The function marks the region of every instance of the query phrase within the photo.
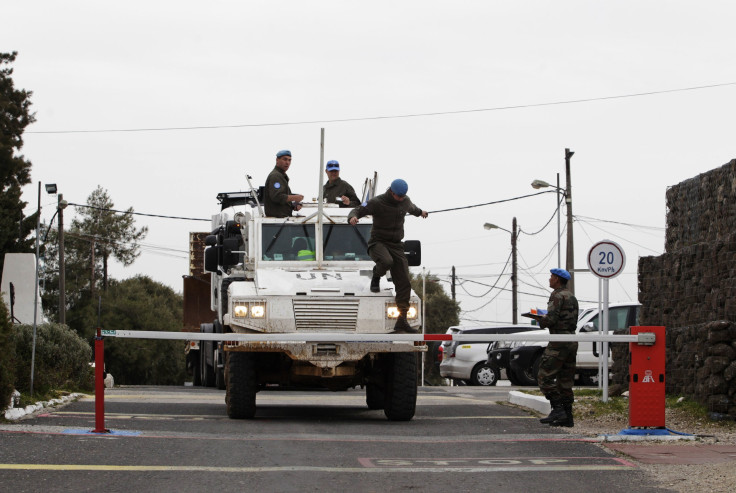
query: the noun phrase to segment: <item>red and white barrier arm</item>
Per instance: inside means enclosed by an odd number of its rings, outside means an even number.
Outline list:
[[[225,333],[206,333],[126,330],[102,330],[102,337],[177,340],[239,341],[258,342],[417,342],[440,341],[477,342],[510,341],[549,341],[582,342],[637,343],[641,345],[652,345],[655,341],[655,334],[646,332],[632,335],[622,335],[591,333],[567,334],[542,334],[532,335],[527,333],[470,335],[465,334],[366,334],[333,332],[329,333],[265,333],[261,334]]]

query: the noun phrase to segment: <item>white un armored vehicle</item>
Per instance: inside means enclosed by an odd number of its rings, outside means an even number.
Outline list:
[[[305,203],[297,216],[285,218],[265,217],[262,211],[261,191],[221,193],[217,196],[222,210],[212,218],[212,234],[206,238],[205,270],[211,273],[211,309],[218,314],[213,323],[201,325],[201,332],[261,334],[391,334],[398,315],[392,284],[384,282],[379,293],[369,292],[373,263],[366,252],[371,226],[370,216],[354,227],[346,221],[350,209],[330,204]],[[410,420],[415,413],[417,386],[417,352],[426,351],[426,345],[412,342],[372,342],[368,336],[365,342],[230,341],[218,345],[201,341],[200,346],[208,357],[202,359],[225,385],[227,412],[230,418],[252,418],[256,413],[256,392],[276,386],[290,388],[319,386],[335,391],[365,386],[367,406],[371,409],[382,409],[389,420]],[[415,328],[420,328],[420,300],[412,290],[408,321]],[[410,265],[419,265],[421,257],[419,242],[406,241],[405,246]]]

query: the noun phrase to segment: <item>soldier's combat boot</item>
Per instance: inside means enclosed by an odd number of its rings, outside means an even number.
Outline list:
[[[550,413],[547,417],[539,419],[540,423],[547,424],[551,423],[554,419],[555,408],[560,404],[560,401],[551,398],[550,403],[552,409]]]
[[[371,281],[370,287],[370,291],[376,293],[380,292],[380,276],[378,276],[374,274]]]
[[[397,320],[394,328],[394,332],[399,333],[414,334],[418,333],[418,330],[414,328],[408,323],[405,312],[401,312]]]
[[[563,405],[561,401],[556,400],[551,402],[552,410],[549,416],[548,415],[549,421],[546,422],[552,426],[562,426],[562,424],[556,424],[566,420],[567,418]]]
[[[572,402],[565,402],[560,404],[563,412],[564,412],[564,416],[557,418],[550,422],[550,426],[574,427],[574,424],[572,410]]]

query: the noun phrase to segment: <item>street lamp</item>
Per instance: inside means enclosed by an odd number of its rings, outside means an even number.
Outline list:
[[[568,283],[569,290],[574,293],[574,254],[572,200],[572,191],[571,180],[570,161],[575,152],[566,147],[565,152],[566,180],[566,188],[562,189],[559,185],[559,172],[557,175],[557,186],[555,187],[555,192],[564,196],[566,204],[567,214],[567,243],[566,268],[572,277]],[[559,197],[557,203],[558,229],[558,268],[560,265],[560,224]],[[532,187],[536,189],[550,187],[554,187],[547,182],[540,180],[533,180]]]
[[[67,207],[68,203],[63,198],[63,194],[58,194],[57,209],[49,224],[49,229],[54,218],[58,212],[59,218],[59,302],[59,324],[65,324],[65,307],[66,303],[65,294],[65,264],[63,214],[63,210]],[[45,188],[48,194],[57,194],[57,184],[46,184]]]
[[[515,216],[512,222],[512,231],[503,228],[491,223],[485,223],[483,227],[487,230],[496,229],[500,229],[511,234],[512,258],[512,322],[515,326],[518,322],[518,301],[517,294],[518,290],[517,273],[517,221]]]
[[[559,187],[559,172],[557,175],[557,186],[551,185],[545,181],[536,179],[532,182],[531,186],[536,189],[551,187],[555,189],[554,191],[558,196],[556,201],[557,213],[557,248],[558,258],[557,267],[559,268],[561,265],[561,260],[560,239],[561,233],[560,210],[560,200],[559,196],[565,196],[565,191]]]

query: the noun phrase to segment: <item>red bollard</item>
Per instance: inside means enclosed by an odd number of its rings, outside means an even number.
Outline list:
[[[101,333],[101,329],[97,327],[97,335],[95,339],[95,429],[91,431],[94,433],[108,433],[111,431],[105,428],[104,423],[104,371],[104,342]]]
[[[634,342],[630,343],[629,398],[629,424],[631,428],[638,427],[665,428],[665,327],[657,326],[631,326],[630,331],[631,335],[643,332],[653,332],[656,338],[654,345],[641,345]]]

